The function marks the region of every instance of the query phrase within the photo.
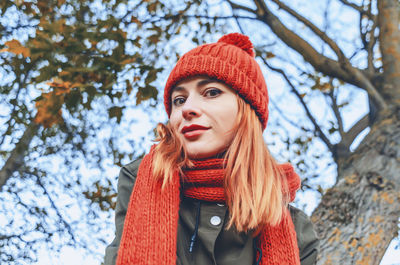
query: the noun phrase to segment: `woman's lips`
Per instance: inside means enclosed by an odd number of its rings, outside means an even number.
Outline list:
[[[193,130],[195,131],[190,131],[183,134],[185,138],[190,140],[191,139],[197,138],[199,136],[204,132],[207,130]]]
[[[210,128],[199,125],[195,124],[194,124],[192,125],[183,127],[181,131],[185,138],[191,140],[189,139],[194,139],[201,135],[202,134],[207,130]]]

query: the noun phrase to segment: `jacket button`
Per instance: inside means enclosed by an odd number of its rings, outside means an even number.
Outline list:
[[[217,226],[221,223],[221,218],[218,216],[213,216],[212,218],[211,216],[210,222],[212,225]]]

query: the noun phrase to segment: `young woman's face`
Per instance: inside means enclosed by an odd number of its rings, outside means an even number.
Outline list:
[[[172,107],[170,118],[170,124],[180,139],[189,157],[197,159],[211,157],[226,150],[232,141],[235,133],[234,128],[236,122],[238,111],[238,104],[236,94],[226,85],[218,81],[210,79],[206,77],[196,77],[179,82],[172,91],[171,98]]]

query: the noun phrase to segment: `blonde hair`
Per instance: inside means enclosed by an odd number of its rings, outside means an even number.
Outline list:
[[[238,96],[238,115],[235,129],[236,133],[224,156],[227,163],[225,172],[224,185],[227,205],[230,213],[230,219],[227,228],[234,226],[238,232],[246,232],[253,229],[256,235],[266,225],[277,225],[282,219],[289,200],[288,196],[286,179],[282,177],[283,173],[278,164],[269,152],[262,135],[262,125],[254,110]],[[176,172],[182,173],[182,168],[192,166],[191,160],[187,156],[182,144],[168,122],[166,125],[159,123],[156,130],[158,135],[155,141],[159,141],[154,154],[153,173],[156,178],[162,180],[163,189],[171,180]]]

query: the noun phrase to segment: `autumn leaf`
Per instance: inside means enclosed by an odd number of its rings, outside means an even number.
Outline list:
[[[157,44],[158,43],[160,39],[160,35],[157,33],[155,34],[154,34],[148,37],[148,40],[154,44]]]
[[[47,13],[49,13],[53,11],[53,9],[51,5],[49,5],[48,1],[40,0],[37,1],[37,6],[42,14],[43,15]]]
[[[319,89],[322,91],[330,91],[332,89],[332,85],[329,83],[321,83]]]
[[[147,7],[148,11],[151,13],[156,11],[157,9],[157,2],[152,2],[154,3],[150,3]]]
[[[126,81],[126,87],[127,93],[129,96],[133,88],[131,84],[127,79]]]
[[[138,17],[133,16],[131,18],[131,22],[137,24],[140,28],[142,25],[141,21],[137,18]]]
[[[81,193],[92,203],[90,204],[98,204],[99,207],[104,211],[111,209],[114,209],[116,204],[116,198],[117,194],[110,188],[111,185],[106,186],[102,185],[98,182],[96,182],[95,185],[95,190],[91,191],[85,191]]]
[[[59,7],[63,5],[66,1],[67,0],[57,0],[58,5]]]
[[[72,84],[69,82],[65,82],[58,78],[54,78],[53,82],[47,83],[49,86],[53,87],[53,91],[46,93],[42,93],[41,97],[37,101],[35,105],[37,112],[34,121],[38,124],[42,124],[46,128],[51,128],[54,124],[58,124],[63,121],[61,108],[64,103],[64,99],[65,95],[70,93],[72,87],[77,86],[77,83]]]
[[[157,79],[157,75],[158,71],[157,69],[154,69],[149,71],[145,80],[146,83],[148,84],[156,80]]]
[[[47,26],[46,28],[50,30],[55,34],[64,32],[65,23],[66,23],[65,19],[61,19],[51,23],[47,23],[46,22]]]
[[[30,49],[23,46],[22,45],[18,40],[13,39],[13,40],[5,42],[5,45],[9,47],[7,48],[1,49],[0,52],[9,52],[13,53],[17,55],[21,54],[25,57],[29,57],[30,55]]]
[[[54,78],[52,82],[48,82],[47,85],[51,86],[49,87],[57,88],[53,91],[58,95],[59,95],[71,92],[71,88],[82,86],[82,83],[78,82],[74,82],[74,83],[68,81],[64,81],[59,78]]]
[[[139,88],[136,94],[136,105],[138,105],[142,102],[151,98],[156,99],[157,97],[158,91],[156,87],[149,85],[145,86],[147,87],[139,87]]]
[[[59,76],[62,76],[60,77],[70,75],[71,73],[67,71],[61,71],[60,73],[59,71]]]
[[[276,55],[271,52],[267,52],[266,55],[267,60],[268,59],[272,58],[276,57],[274,56]]]
[[[132,63],[136,61],[136,58],[135,57],[131,57],[131,58],[124,59],[121,63],[123,65]]]
[[[56,124],[60,124],[63,120],[61,114],[62,114],[61,109],[64,99],[64,95],[57,95],[54,91],[47,93],[42,93],[41,97],[35,104],[36,110],[37,108],[37,113],[33,121],[38,124],[42,124],[45,128],[49,128]]]
[[[113,107],[112,107],[108,109],[109,117],[110,118],[116,117],[117,119],[117,123],[120,123],[122,115],[122,110],[126,107],[121,107],[115,106]]]

